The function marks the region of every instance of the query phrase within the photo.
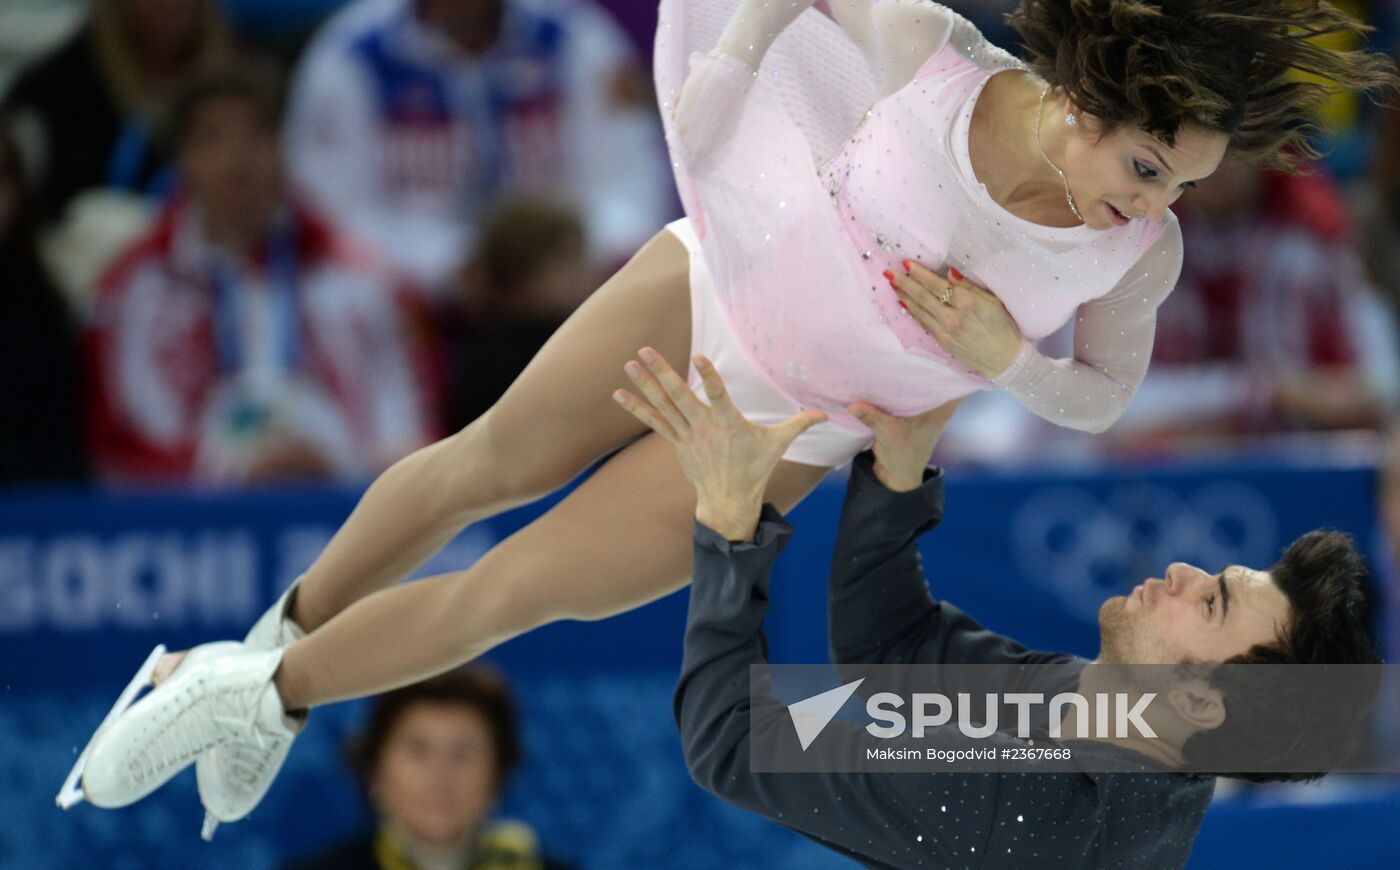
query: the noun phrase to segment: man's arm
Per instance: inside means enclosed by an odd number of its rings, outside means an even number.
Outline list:
[[[735,408],[712,364],[701,356],[694,359],[710,404],[702,404],[681,377],[650,348],[638,353],[646,367],[631,362],[624,368],[643,397],[622,390],[613,395],[623,407],[674,447],[681,468],[697,491],[694,566],[682,669],[673,703],[689,772],[699,784],[728,801],[794,829],[870,866],[904,867],[914,856],[934,866],[950,866],[986,847],[992,816],[972,811],[951,817],[928,812],[932,794],[927,777],[848,773],[755,774],[750,751],[755,741],[784,760],[800,757],[803,750],[788,711],[773,694],[762,667],[750,678],[750,666],[767,664],[763,628],[772,564],[792,531],[771,505],[762,505],[762,495],[782,454],[801,432],[825,417],[817,412],[800,412],[777,426],[753,425]],[[893,427],[875,419],[875,410],[859,412],[885,432],[881,470],[896,487],[920,473],[929,447],[953,410],[951,405]],[[972,808],[995,804],[1000,779],[986,776],[941,777],[943,805]],[[836,757],[862,759],[878,739],[853,723],[831,722],[815,741]],[[934,730],[931,740],[946,747],[970,748],[968,739],[952,728]]]
[[[916,541],[941,521],[943,509],[943,476],[941,470],[926,471],[921,486],[901,493],[886,486],[876,475],[872,453],[861,453],[853,463],[834,553],[829,585],[829,626],[831,659],[846,680],[851,678],[844,666],[854,664],[1002,664],[1028,661],[1037,656],[1016,641],[988,630],[958,608],[931,596]]]
[[[750,757],[754,741],[800,755],[796,733],[786,708],[767,688],[767,679],[760,676],[750,690],[750,666],[767,664],[767,643],[761,627],[769,605],[768,589],[774,560],[791,535],[791,528],[774,508],[765,506],[754,537],[737,544],[697,521],[694,568],[682,670],[672,702],[688,770],[697,783],[720,798],[804,834],[870,867],[904,867],[917,860],[931,866],[951,866],[984,854],[993,814],[983,810],[996,804],[999,777],[942,775],[933,788],[927,775],[910,774],[848,773],[756,773]],[[853,723],[834,721],[816,738],[823,749],[859,758],[878,741]],[[971,744],[947,728],[949,747],[967,748]],[[939,738],[931,737],[919,745],[928,748]],[[979,742],[980,748],[1000,744],[994,740]]]

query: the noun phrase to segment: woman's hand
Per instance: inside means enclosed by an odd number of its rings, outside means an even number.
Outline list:
[[[747,540],[754,535],[769,478],[787,447],[807,428],[828,418],[823,411],[802,411],[776,426],[755,425],[746,419],[728,397],[722,380],[708,359],[697,356],[694,361],[702,378],[709,405],[702,403],[681,377],[650,347],[638,352],[642,365],[633,360],[623,367],[644,398],[622,389],[612,395],[619,404],[672,445],[684,472],[697,491],[696,519],[731,540]]]
[[[898,275],[890,271],[884,273],[912,317],[956,360],[992,381],[1011,366],[1020,352],[1022,335],[1014,319],[997,297],[989,291],[968,281],[953,268],[946,279],[916,263],[906,260],[904,264],[909,275]]]
[[[912,491],[922,485],[924,472],[940,436],[962,399],[957,399],[919,415],[910,417],[894,417],[863,401],[849,406],[848,411],[873,431],[875,435],[873,472],[883,485],[896,492]]]

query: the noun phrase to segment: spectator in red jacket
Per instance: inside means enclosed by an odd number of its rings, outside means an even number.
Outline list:
[[[288,198],[280,178],[276,90],[249,72],[221,71],[201,76],[177,101],[172,120],[184,192],[163,211],[147,236],[122,255],[102,280],[90,340],[95,381],[92,444],[100,470],[108,479],[258,481],[292,477],[369,476],[434,436],[397,288],[363,251],[352,250],[329,227]]]

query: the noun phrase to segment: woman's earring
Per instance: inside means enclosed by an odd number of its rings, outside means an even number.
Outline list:
[[[1078,121],[1077,115],[1074,113],[1067,113],[1065,117],[1065,123],[1070,126],[1074,126],[1077,125]]]

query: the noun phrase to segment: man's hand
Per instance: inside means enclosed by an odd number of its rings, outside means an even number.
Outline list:
[[[962,400],[957,399],[917,416],[902,418],[887,414],[868,403],[862,402],[849,406],[848,411],[875,433],[874,457],[874,472],[882,484],[892,491],[901,492],[911,491],[922,485],[924,470],[945,427]]]
[[[699,356],[693,360],[701,375],[710,405],[703,403],[676,372],[652,348],[644,348],[638,353],[643,364],[631,360],[624,369],[644,398],[620,389],[612,395],[622,407],[674,446],[680,465],[697,492],[696,519],[732,541],[752,538],[761,512],[766,485],[783,453],[802,431],[828,418],[824,412],[802,411],[775,427],[749,423],[728,397],[722,380],[708,359]]]

